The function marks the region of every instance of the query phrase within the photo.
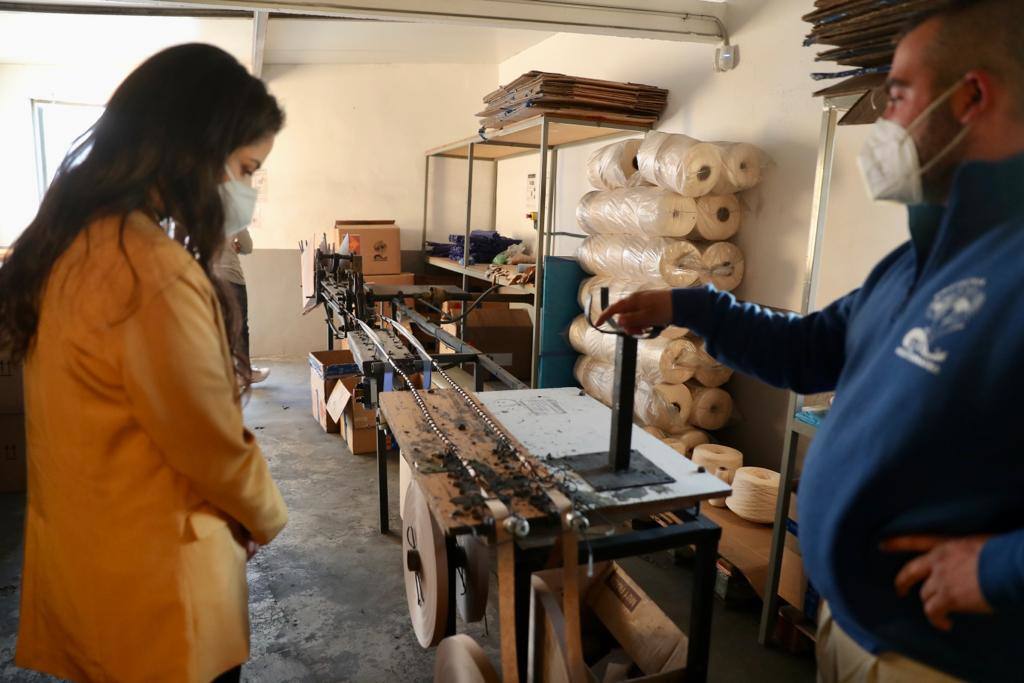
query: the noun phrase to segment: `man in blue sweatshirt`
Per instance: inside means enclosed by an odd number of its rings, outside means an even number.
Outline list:
[[[638,293],[608,308],[599,320],[614,316],[627,332],[670,323],[691,328],[706,339],[709,352],[728,365],[775,385],[806,394],[836,389],[836,399],[809,452],[800,487],[801,539],[806,571],[832,611],[823,613],[819,643],[819,676],[824,681],[1024,680],[1024,418],[1020,413],[1024,371],[1024,0],[982,0],[950,3],[912,27],[898,43],[888,83],[888,106],[865,144],[859,161],[871,196],[909,204],[910,240],[883,259],[857,290],[817,312],[802,317],[772,312],[710,288]]]

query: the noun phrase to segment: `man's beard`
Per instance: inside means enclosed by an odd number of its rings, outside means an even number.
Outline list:
[[[962,131],[962,125],[955,119],[948,105],[937,109],[927,119],[916,142],[921,167],[928,165]],[[961,149],[965,141],[961,141],[957,146],[950,150],[926,173],[922,175],[923,198],[926,202],[934,204],[944,204],[950,191],[954,174],[962,161],[963,155]]]

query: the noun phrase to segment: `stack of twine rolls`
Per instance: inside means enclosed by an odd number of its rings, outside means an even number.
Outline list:
[[[592,328],[591,322],[601,313],[600,290],[608,287],[610,304],[639,291],[710,285],[729,292],[741,284],[745,268],[743,252],[730,241],[741,227],[743,209],[737,194],[758,184],[767,158],[757,147],[743,143],[705,142],[684,135],[650,132],[642,139],[618,141],[594,151],[587,164],[587,175],[594,190],[584,195],[577,208],[577,222],[586,236],[576,253],[582,267],[594,276],[581,283],[577,300],[585,314],[575,319],[567,333],[572,347],[582,355],[575,368],[576,378],[588,393],[610,405],[616,348],[616,338]],[[732,418],[734,402],[723,386],[733,373],[709,354],[703,341],[684,328],[668,327],[656,339],[642,340],[638,347],[635,418],[652,433],[684,456],[703,459],[724,457],[708,432],[724,428]],[[706,463],[707,471],[730,479],[742,465],[742,454],[726,448],[728,464]]]

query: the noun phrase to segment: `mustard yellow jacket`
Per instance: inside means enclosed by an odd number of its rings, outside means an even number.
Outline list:
[[[207,681],[248,659],[249,640],[245,551],[237,540],[241,525],[260,543],[268,543],[286,524],[287,510],[254,437],[244,428],[221,311],[213,287],[195,260],[146,216],[137,213],[121,218],[98,220],[83,232],[55,265],[41,300],[38,333],[25,365],[29,481],[24,567],[16,664],[77,681]]]

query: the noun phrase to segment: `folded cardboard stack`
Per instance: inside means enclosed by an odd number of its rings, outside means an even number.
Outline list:
[[[816,96],[823,96],[865,93],[879,86],[885,81],[899,34],[914,15],[937,6],[941,0],[815,0],[815,9],[802,18],[813,26],[805,39],[804,46],[828,46],[817,54],[815,62],[832,62],[847,68],[838,71],[813,73],[812,77],[817,80],[845,79],[815,93]],[[873,120],[880,112],[876,111],[873,117],[869,112],[860,114],[862,119]],[[863,104],[866,108],[869,102],[866,97]]]
[[[582,78],[549,72],[530,71],[507,85],[501,87],[484,97],[485,109],[477,114],[484,129],[499,129],[508,124],[545,113],[598,119],[621,124],[651,125],[657,122],[667,103],[668,91],[654,86]]]

